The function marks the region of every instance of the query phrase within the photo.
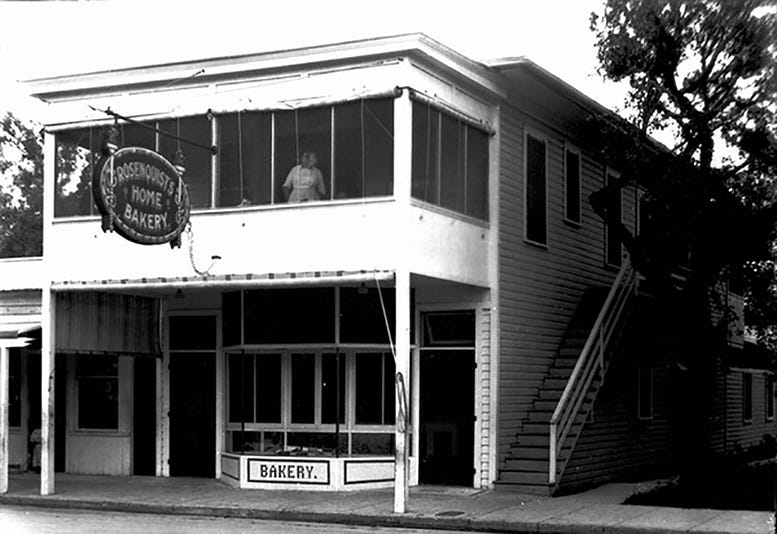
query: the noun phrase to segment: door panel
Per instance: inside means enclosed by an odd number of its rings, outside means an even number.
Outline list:
[[[422,351],[420,355],[420,482],[426,484],[437,484],[471,486],[473,482],[474,386],[474,350],[443,350],[437,351]]]
[[[215,353],[171,353],[170,362],[170,476],[215,477]]]

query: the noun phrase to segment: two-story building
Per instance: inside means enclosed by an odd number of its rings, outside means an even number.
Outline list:
[[[46,103],[43,258],[0,262],[0,336],[14,346],[1,380],[10,387],[10,419],[0,429],[9,439],[3,466],[35,467],[40,456],[42,493],[54,492],[55,473],[216,477],[241,488],[301,488],[339,490],[392,485],[400,475],[413,484],[444,484],[485,488],[500,484],[547,493],[671,468],[671,341],[645,333],[655,311],[634,296],[637,278],[624,259],[622,247],[587,203],[588,195],[621,176],[611,162],[592,152],[585,128],[592,116],[620,122],[614,114],[524,57],[477,63],[418,33],[307,48],[32,80],[29,92]],[[639,225],[639,190],[630,184],[611,202],[632,231]]]

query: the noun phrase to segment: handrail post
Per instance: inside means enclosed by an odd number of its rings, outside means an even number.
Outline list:
[[[549,433],[549,475],[548,479],[550,485],[555,484],[556,470],[556,447],[557,423],[554,422],[550,422]]]

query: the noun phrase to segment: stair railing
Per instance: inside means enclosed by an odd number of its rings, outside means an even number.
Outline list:
[[[617,275],[594,324],[551,418],[549,428],[549,484],[555,485],[558,456],[563,447],[568,434],[597,374],[603,379],[606,368],[605,358],[611,338],[616,332],[622,316],[631,296],[636,292],[637,277],[628,260],[624,258],[622,267]]]

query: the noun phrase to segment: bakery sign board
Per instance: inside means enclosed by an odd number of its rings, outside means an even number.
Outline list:
[[[178,169],[164,157],[154,151],[140,147],[125,147],[103,157],[94,170],[92,187],[95,202],[102,215],[102,231],[113,231],[133,242],[146,245],[169,243],[173,246],[180,246],[180,236],[189,220],[190,202],[188,190]]]

